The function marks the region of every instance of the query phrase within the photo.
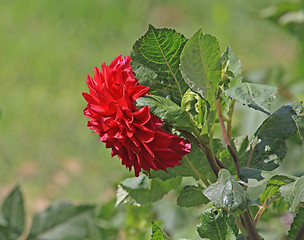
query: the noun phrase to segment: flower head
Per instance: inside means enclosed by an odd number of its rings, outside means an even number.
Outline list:
[[[163,124],[160,118],[150,114],[148,106],[140,109],[137,109],[133,102],[140,97],[145,96],[148,92],[149,88],[140,84],[133,74],[130,63],[130,56],[123,57],[119,56],[114,59],[110,65],[102,64],[101,71],[96,67],[93,79],[89,74],[86,81],[90,92],[82,94],[88,103],[84,111],[85,116],[91,119],[87,125],[95,132],[99,133],[100,140],[106,144],[106,147],[112,149],[112,156],[116,155],[122,160],[122,164],[129,168],[129,172],[133,166],[137,177],[142,169],[150,172],[150,169],[166,171],[166,168],[181,164],[182,156],[190,152],[190,143],[179,137],[167,132],[160,128]]]

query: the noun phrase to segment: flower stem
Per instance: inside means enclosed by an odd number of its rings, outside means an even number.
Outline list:
[[[219,120],[222,132],[225,143],[226,144],[229,151],[231,155],[234,160],[237,172],[238,178],[240,178],[240,168],[241,170],[240,164],[238,158],[231,145],[229,139],[224,122],[221,110],[220,102],[220,98],[218,95],[218,98],[216,100],[216,108],[218,115]]]

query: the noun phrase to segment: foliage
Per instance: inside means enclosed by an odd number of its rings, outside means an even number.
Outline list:
[[[292,138],[298,131],[303,140],[303,107],[301,102],[295,102],[281,106],[275,111],[271,113],[271,106],[277,92],[276,87],[243,81],[240,62],[229,47],[222,53],[217,39],[213,36],[205,33],[200,29],[189,39],[172,29],[149,26],[147,33],[135,42],[131,54],[133,72],[140,83],[149,87],[152,94],[138,99],[134,104],[138,109],[148,106],[151,113],[162,119],[166,131],[185,138],[192,144],[191,153],[183,157],[182,164],[171,168],[166,171],[156,171],[146,172],[138,177],[125,179],[118,185],[116,206],[127,205],[132,208],[127,217],[141,208],[151,213],[150,206],[173,190],[177,193],[177,205],[186,208],[203,206],[204,210],[201,210],[200,223],[197,227],[197,235],[205,239],[260,239],[257,225],[269,208],[280,215],[288,211],[296,214],[288,234],[289,239],[299,240],[304,231],[303,212],[304,192],[304,176],[293,176],[277,171],[287,153],[287,140]],[[26,219],[23,200],[20,190],[17,186],[3,202],[0,215],[0,237],[6,239],[17,239],[22,235],[26,235],[26,239],[84,239],[89,238],[110,239],[119,236],[118,230],[121,225],[115,225],[113,218],[116,214],[103,206],[98,211],[95,206],[85,205],[76,205],[66,202],[57,202],[35,216],[28,232],[25,231]],[[237,102],[266,114],[266,118],[251,137],[245,136],[232,136],[231,128],[234,107]],[[156,223],[152,222],[151,240],[169,240],[171,233],[161,229]],[[140,222],[130,221],[126,223],[135,227]],[[221,132],[223,140],[214,137]],[[189,178],[192,184],[184,184]],[[272,19],[277,20],[278,14]],[[110,224],[104,224],[103,219]],[[145,236],[137,233],[141,237]]]
[[[89,237],[89,232],[93,230],[94,226],[93,215],[94,206],[84,205],[77,206],[67,202],[60,201],[54,203],[47,209],[39,213],[35,216],[26,239],[28,240],[57,239],[83,239]],[[24,208],[23,197],[18,186],[8,195],[2,205],[0,217],[1,216],[2,221],[0,227],[2,239],[12,240],[17,239],[24,234],[25,228],[25,212]]]

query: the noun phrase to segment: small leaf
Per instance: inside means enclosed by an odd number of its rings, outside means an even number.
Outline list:
[[[150,238],[150,240],[171,240],[171,238],[170,238],[162,232],[161,228],[157,226],[153,221],[152,224],[152,234]]]
[[[277,91],[277,87],[274,87],[260,84],[250,83],[242,83],[235,86],[224,91],[225,95],[247,106],[252,108],[263,112],[269,115],[270,115],[269,110],[270,112],[271,104]]]
[[[287,151],[286,140],[293,135],[294,135],[297,130],[297,127],[292,117],[292,116],[296,116],[297,112],[304,110],[303,109],[300,103],[292,103],[294,104],[286,105],[281,107],[264,121],[254,135],[256,144],[253,149],[251,158],[250,167],[269,171],[273,170],[278,167],[285,156]],[[247,158],[251,154],[249,150],[247,153]]]
[[[202,204],[206,204],[210,201],[204,196],[203,192],[203,188],[195,186],[186,186],[181,192],[177,200],[177,204],[181,207],[191,207],[198,206]]]
[[[201,238],[205,239],[214,240],[232,240],[236,239],[239,230],[234,221],[234,220],[233,216],[229,215],[228,215],[227,211],[226,211],[222,209],[215,209],[211,208],[213,209],[208,209],[206,210],[201,214],[200,225],[198,225],[197,230]]]
[[[18,186],[11,191],[11,192],[5,200],[2,206],[2,215],[5,220],[6,220],[7,224],[8,234],[10,235],[10,239],[16,239],[23,233],[25,225],[25,214],[23,198],[22,194]]]
[[[181,108],[188,112],[196,126],[201,130],[203,126],[206,121],[206,117],[208,112],[206,103],[207,104],[206,100],[202,98],[196,93],[188,89],[188,90],[183,96],[181,104]]]
[[[192,120],[187,112],[184,110],[179,106],[170,100],[165,98],[153,95],[147,95],[149,96],[142,97],[136,100],[136,106],[139,107],[143,107],[147,105],[149,106],[149,111],[153,114],[157,116],[170,125],[174,128],[180,130],[185,130],[191,132],[192,132],[194,126]]]
[[[227,70],[233,74],[233,76],[228,78],[230,79],[229,86],[232,87],[241,83],[243,78],[241,71],[241,63],[239,59],[234,55],[230,46],[228,46],[225,51],[222,55],[221,57],[221,61],[225,67],[225,65],[227,66]]]
[[[130,178],[125,180],[120,183],[119,188],[117,194],[117,200],[116,205],[124,203],[128,203],[139,206],[154,202],[160,199],[171,190],[175,188],[180,185],[181,181],[181,177],[177,177],[173,178],[163,181],[157,178],[150,179],[150,181],[146,175],[141,175],[138,177]]]
[[[243,210],[247,205],[248,200],[248,196],[244,189],[236,180],[230,173],[227,169],[221,169],[219,173],[218,180],[214,183],[208,186],[203,192],[206,197],[217,207],[222,208],[228,208],[229,212],[233,212],[238,209]]]
[[[220,51],[219,44],[216,38],[210,35],[206,34],[202,34],[201,29],[196,32],[192,38],[188,40],[181,54],[180,67],[182,75],[185,81],[192,90],[193,91],[199,93],[202,97],[208,101],[211,106],[211,109],[215,109],[216,94],[218,90],[221,77]]]
[[[181,52],[187,40],[183,35],[178,33],[175,30],[166,28],[158,29],[149,24],[149,28],[145,35],[135,42],[131,54],[131,63],[132,69],[140,83],[150,87],[150,92],[155,95],[169,98],[175,103],[180,104],[182,96],[187,90],[188,88],[182,77],[179,69],[180,57]]]
[[[295,217],[288,232],[288,238],[291,240],[295,240],[297,236],[300,229],[304,229],[304,208],[300,208]]]
[[[290,183],[281,187],[280,186],[280,191],[283,198],[290,204],[291,204],[290,209],[291,213],[295,211],[298,204],[299,203],[304,201],[304,176],[303,176],[299,178],[294,182]]]
[[[72,239],[75,240],[81,240],[87,238],[89,233],[89,229],[93,226],[93,213],[94,207],[86,205],[76,206],[70,203],[61,201],[53,204],[47,209],[37,214],[34,219],[29,233],[28,240],[51,240],[55,239],[68,240]]]

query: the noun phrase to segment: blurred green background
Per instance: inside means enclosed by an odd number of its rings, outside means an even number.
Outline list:
[[[125,169],[117,158],[111,158],[110,153],[99,140],[98,135],[93,133],[86,126],[87,121],[82,112],[86,104],[80,93],[88,90],[85,83],[87,74],[92,74],[94,65],[99,67],[103,62],[110,63],[118,54],[129,55],[134,42],[146,32],[149,23],[157,27],[167,27],[175,29],[189,38],[200,28],[218,38],[223,52],[228,43],[242,63],[244,72],[254,72],[247,78],[256,81],[267,80],[271,84],[277,84],[276,70],[287,72],[280,79],[282,86],[288,85],[301,58],[301,41],[276,24],[262,18],[260,14],[262,9],[276,6],[283,1],[265,0],[246,1],[230,0],[223,1],[175,0],[66,0],[62,1],[20,0],[5,0],[0,3],[0,106],[1,111],[0,124],[0,200],[17,183],[21,184],[25,196],[27,209],[31,212],[36,212],[48,206],[50,202],[59,199],[71,200],[75,202],[101,204],[115,197],[116,184],[125,177],[134,176]],[[244,117],[241,105],[235,119],[234,132],[242,134],[247,132],[253,134],[257,126],[265,117],[252,110]],[[303,88],[297,87],[297,95],[288,99],[299,99],[304,95]],[[287,102],[287,98],[279,96],[279,103]],[[298,147],[298,157],[303,153]]]

